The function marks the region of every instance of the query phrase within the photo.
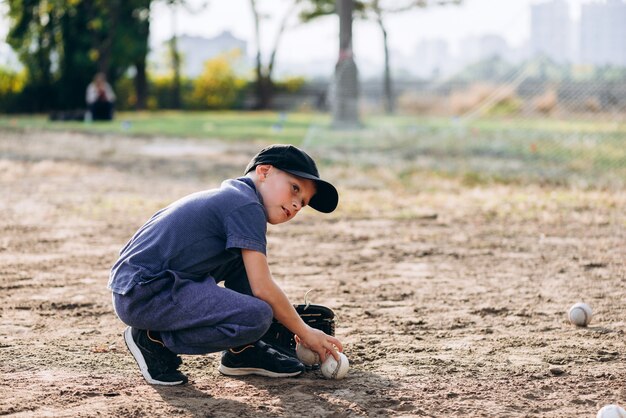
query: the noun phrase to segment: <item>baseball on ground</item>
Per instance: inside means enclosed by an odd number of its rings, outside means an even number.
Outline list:
[[[611,405],[607,405],[600,409],[597,414],[597,418],[626,418],[626,411],[618,405],[612,404]]]
[[[592,317],[592,311],[590,306],[585,303],[576,303],[569,309],[568,316],[569,321],[573,324],[577,326],[584,327],[588,325],[591,321]]]
[[[346,376],[349,369],[349,362],[347,357],[343,353],[339,353],[340,358],[338,362],[332,355],[328,355],[326,359],[322,364],[321,367],[322,374],[329,379],[342,379]]]
[[[304,346],[298,343],[296,346],[296,354],[298,359],[304,364],[308,366],[312,366],[320,363],[320,359],[319,354],[315,352]]]

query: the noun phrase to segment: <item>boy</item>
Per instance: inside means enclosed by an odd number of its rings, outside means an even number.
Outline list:
[[[120,252],[120,257],[112,268],[108,287],[113,293],[113,303],[117,316],[129,326],[124,333],[125,341],[148,384],[175,385],[186,383],[188,378],[177,369],[182,362],[178,354],[204,354],[223,350],[219,372],[232,376],[252,374],[274,377],[296,376],[305,370],[304,365],[294,358],[281,354],[262,340],[274,317],[298,336],[301,343],[319,354],[322,360],[329,354],[337,358],[342,346],[339,340],[305,324],[284,293],[272,278],[266,256],[266,223],[277,224],[289,221],[306,205],[324,213],[330,213],[337,207],[338,191],[329,183],[320,179],[315,162],[305,153],[292,145],[273,145],[260,151],[248,164],[243,177],[224,181],[220,188],[191,194],[158,211],[132,238]],[[223,280],[224,288],[218,285]]]

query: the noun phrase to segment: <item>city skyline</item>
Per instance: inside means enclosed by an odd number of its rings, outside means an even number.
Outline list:
[[[490,54],[498,54],[511,61],[522,59],[545,48],[564,60],[575,55],[572,45],[566,48],[554,42],[549,23],[543,33],[535,27],[531,15],[538,21],[536,10],[553,8],[557,2],[568,8],[569,21],[573,24],[580,21],[581,8],[604,3],[590,0],[512,0],[505,3],[486,0],[467,0],[460,6],[444,6],[415,10],[387,17],[386,22],[393,64],[415,74],[417,67],[411,68],[415,56],[430,57],[436,64],[425,65],[426,71],[420,71],[422,77],[441,67],[455,69],[468,62]],[[152,3],[150,43],[153,51],[158,51],[175,30],[179,36],[214,38],[225,32],[246,43],[249,58],[255,54],[252,14],[247,0],[211,3],[207,8],[198,8],[199,0],[190,0],[190,9],[180,8],[174,11],[163,3]],[[311,63],[327,63],[315,69],[321,74],[332,73],[337,53],[338,22],[336,16],[328,16],[311,23],[299,25],[289,30],[283,37],[276,63],[277,72],[291,74],[311,68]],[[382,36],[379,29],[374,23],[354,20],[354,52],[362,73],[367,77],[379,73],[383,60]],[[271,18],[264,19],[261,24],[262,51],[266,59],[273,46],[277,24],[284,13],[284,8],[276,7],[276,3],[272,3]],[[267,15],[269,3],[261,1],[258,9]],[[5,37],[7,29],[5,24],[0,33],[0,40]],[[555,25],[560,29],[565,24],[561,22]],[[0,43],[0,55],[4,52]]]
[[[486,33],[500,33],[513,45],[518,45],[527,37],[528,5],[538,0],[510,0],[505,3],[488,0],[466,0],[461,6],[434,7],[429,9],[417,9],[399,14],[391,15],[386,19],[389,33],[389,42],[393,49],[406,54],[410,53],[421,39],[443,38],[449,41],[457,41],[466,36],[474,36]],[[253,21],[248,0],[232,0],[228,2],[211,2],[207,8],[198,7],[204,0],[189,0],[190,10],[181,7],[177,12],[176,30],[179,35],[214,37],[226,30],[251,44],[253,39]],[[290,30],[284,38],[284,47],[296,61],[303,58],[336,56],[338,25],[336,16],[329,16]],[[383,54],[370,46],[382,44],[380,32],[374,23],[354,20],[354,54],[381,61]],[[164,2],[153,2],[151,12],[151,46],[155,46],[170,38],[173,32],[172,11]],[[288,2],[273,2],[270,9],[267,1],[259,1],[259,10],[273,17],[262,22],[262,50],[271,48],[278,23]],[[6,16],[7,3],[0,3],[0,41],[4,41],[9,28]],[[569,0],[577,5],[584,0]],[[290,48],[295,45],[304,45],[304,48]]]
[[[479,37],[483,35],[498,35],[505,39],[512,48],[523,48],[530,38],[530,6],[545,1],[529,0],[509,0],[505,2],[495,2],[491,0],[466,0],[461,6],[436,6],[426,9],[415,9],[399,14],[391,14],[386,17],[389,44],[392,50],[405,55],[411,55],[422,40],[444,39],[448,42],[451,53],[456,53],[466,39]],[[224,31],[229,31],[235,36],[248,42],[250,51],[254,51],[254,41],[252,14],[247,0],[233,0],[229,2],[212,3],[205,9],[192,8],[191,12],[178,8],[176,28],[179,35],[213,37]],[[311,58],[335,58],[337,54],[338,23],[336,16],[329,16],[307,24],[300,25],[292,29],[283,37],[280,52],[292,61],[305,61]],[[374,22],[366,22],[355,19],[353,26],[353,47],[355,56],[370,61],[383,63],[382,37],[379,29]],[[156,45],[170,38],[173,32],[172,11],[164,4],[155,4],[152,15],[151,44]],[[271,17],[262,22],[261,48],[264,53],[273,47],[279,20],[284,13],[284,7],[267,8],[267,2],[259,2],[259,10],[263,13],[271,12]],[[593,0],[567,0],[573,19],[578,18],[582,4]],[[189,2],[197,4],[199,0]]]
[[[602,2],[581,2],[582,9],[564,0],[548,0],[540,2],[528,2],[525,6],[530,18],[526,23],[528,34],[519,38],[518,45],[504,33],[486,32],[479,34],[468,32],[461,38],[442,37],[420,38],[413,46],[403,50],[390,41],[392,68],[402,74],[422,77],[447,76],[460,70],[467,65],[485,58],[496,55],[513,63],[539,55],[547,55],[555,61],[586,64],[584,51],[588,46],[590,38],[598,37],[598,50],[603,52],[605,57],[614,57],[604,61],[594,59],[591,63],[604,64],[626,64],[616,45],[602,46],[602,36],[589,29],[600,25],[596,32],[607,33],[623,33],[621,26],[606,21],[607,17],[621,13],[626,16],[626,4],[619,0],[609,0],[611,8]],[[279,52],[277,74],[284,75],[329,76],[335,61],[331,51],[324,57],[311,57],[295,59],[293,52],[283,46]],[[374,57],[359,53],[358,44],[355,48],[355,56],[361,73],[366,77],[380,77],[382,63]],[[187,56],[191,59],[200,54],[199,49],[185,49]],[[211,38],[200,38],[205,40],[207,49],[214,49]],[[247,42],[249,56],[254,53],[254,44]],[[441,8],[440,13],[449,13],[451,9]],[[596,17],[589,15],[588,10],[595,10]],[[362,36],[356,29],[355,40]],[[370,45],[369,51],[378,49]],[[310,51],[309,47],[302,50]]]

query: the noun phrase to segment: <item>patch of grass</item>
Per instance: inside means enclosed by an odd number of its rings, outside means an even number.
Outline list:
[[[52,122],[43,116],[0,116],[0,129],[47,130],[116,134],[128,136],[162,136],[180,138],[201,138],[231,141],[257,141],[265,143],[289,143],[303,147],[314,154],[321,165],[353,164],[360,167],[384,167],[403,184],[411,179],[406,173],[422,170],[460,178],[465,186],[474,187],[487,183],[536,182],[541,184],[624,187],[626,183],[626,124],[614,121],[536,119],[495,117],[465,120],[459,118],[361,115],[362,129],[331,130],[331,115],[301,112],[196,112],[162,111],[157,112],[124,112],[116,114],[116,120],[108,123]]]
[[[321,127],[306,139],[307,145],[316,149],[317,154],[330,156],[337,161],[344,160],[363,166],[374,164],[386,166],[396,171],[402,181],[406,181],[406,173],[419,169],[461,177],[464,185],[472,187],[488,183],[506,184],[524,182],[559,185],[571,184],[584,187],[626,187],[626,149],[624,142],[626,126],[614,122],[574,121],[570,124],[563,121],[552,120],[502,119],[481,119],[465,123],[454,119],[409,120],[399,117],[394,119],[379,118],[370,120],[366,129],[336,133]]]
[[[313,113],[247,112],[194,112],[162,111],[158,112],[118,112],[113,122],[93,122],[89,123],[77,121],[68,122],[50,121],[45,115],[0,115],[0,128],[27,129],[35,129],[103,134],[121,134],[131,136],[159,136],[189,138],[207,138],[234,141],[255,141],[300,144],[312,124],[328,124],[329,116]]]

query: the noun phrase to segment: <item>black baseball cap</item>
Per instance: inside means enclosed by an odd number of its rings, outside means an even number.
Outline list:
[[[309,202],[309,206],[318,211],[325,213],[329,213],[335,210],[338,203],[338,193],[335,187],[328,182],[321,179],[314,160],[307,154],[293,145],[275,144],[263,149],[256,155],[252,159],[246,168],[244,175],[253,170],[259,165],[268,164],[298,177],[313,180],[316,185],[316,192]]]

